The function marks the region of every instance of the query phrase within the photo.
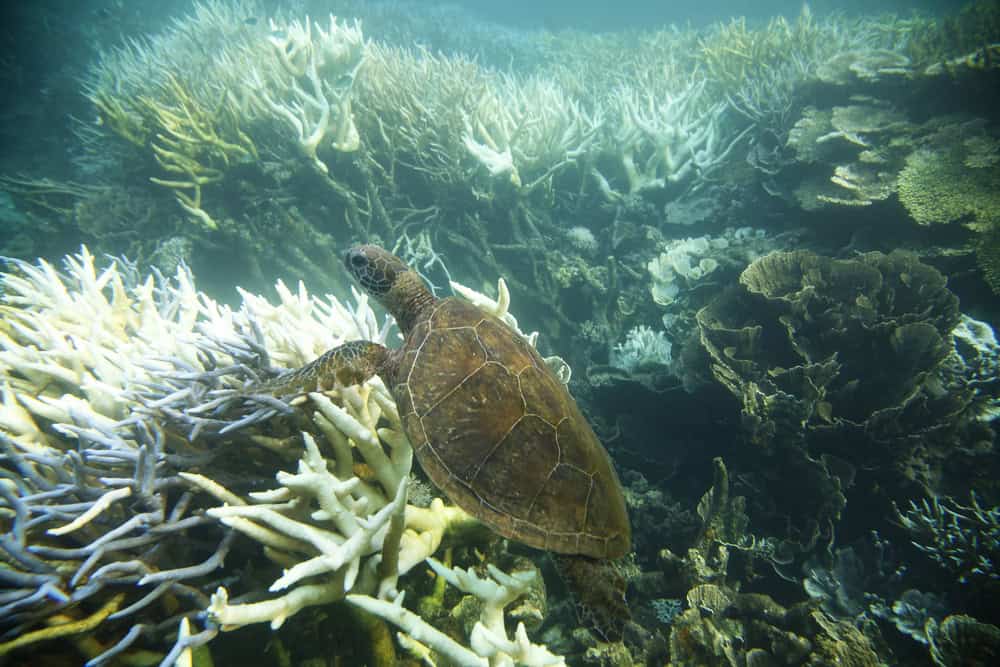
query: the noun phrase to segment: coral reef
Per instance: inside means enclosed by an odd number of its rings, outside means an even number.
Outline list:
[[[905,512],[897,512],[898,519],[903,527],[910,532],[914,545],[938,565],[954,574],[959,582],[965,584],[1000,579],[994,565],[1000,557],[1000,507],[983,508],[973,491],[968,505],[963,505],[948,497],[925,499],[920,502],[911,501],[910,506]]]
[[[631,374],[644,366],[652,365],[671,366],[671,343],[667,340],[663,331],[655,331],[647,327],[639,326],[629,331],[625,341],[613,347],[610,357],[610,364]]]
[[[961,615],[950,615],[939,625],[933,625],[929,633],[931,648],[931,656],[936,666],[943,667],[957,667],[961,665],[988,665],[994,663],[1000,655],[1000,627],[979,622],[969,616]]]
[[[957,299],[946,288],[941,274],[904,253],[864,255],[855,260],[832,260],[804,251],[771,253],[750,265],[739,278],[743,289],[721,297],[697,314],[703,342],[713,360],[713,370],[718,380],[743,399],[745,415],[764,433],[798,437],[810,430],[824,431],[869,420],[865,431],[871,439],[892,438],[894,433],[913,433],[912,429],[891,427],[891,420],[903,418],[910,406],[916,409],[923,382],[950,352],[949,334],[959,320]],[[881,378],[868,376],[873,360],[870,354],[881,360],[896,359],[889,367],[898,372]],[[954,412],[948,406],[941,415],[950,420]],[[864,390],[856,380],[865,375]]]
[[[895,176],[908,149],[908,137],[912,130],[904,115],[875,99],[869,99],[867,103],[833,107],[827,111],[808,106],[788,134],[787,146],[794,151],[800,163],[812,165],[803,175],[792,193],[804,210],[814,210],[827,205],[854,206],[870,206],[873,202],[887,200],[895,191]]]
[[[930,147],[915,151],[907,157],[905,166],[899,174],[899,199],[916,222],[923,225],[951,223],[959,221],[981,230],[994,228],[1000,224],[997,212],[1000,200],[995,184],[1000,176],[1000,170],[991,159],[1000,152],[991,142],[985,151],[979,145],[987,136],[977,133],[961,142],[962,128],[945,128],[935,136]]]
[[[167,665],[226,630],[264,621],[276,628],[304,608],[346,598],[362,607],[402,602],[400,577],[437,551],[446,534],[471,521],[464,513],[437,500],[422,508],[406,504],[412,450],[400,430],[394,404],[377,378],[362,386],[306,396],[310,410],[298,411],[299,402],[250,397],[254,410],[236,423],[220,412],[250,379],[272,376],[282,366],[298,366],[339,341],[352,338],[384,340],[389,333],[360,296],[355,306],[277,287],[282,302],[276,305],[246,292],[238,312],[220,305],[195,290],[190,274],[181,266],[172,281],[157,275],[140,281],[133,267],[120,261],[99,271],[87,249],[67,259],[65,276],[48,264],[17,263],[4,276],[4,324],[0,360],[4,386],[0,516],[9,531],[2,543],[9,594],[4,600],[3,655],[29,650],[49,654],[52,638],[78,638],[99,628],[96,642],[78,642],[78,650],[95,665],[165,651]],[[557,658],[529,640],[522,625],[509,637],[503,625],[503,608],[526,592],[526,577],[491,570],[491,579],[480,579],[461,570],[440,570],[439,575],[491,602],[483,606],[483,626],[461,656],[477,655],[476,664],[508,664],[514,654],[525,664],[559,664]],[[407,611],[405,631],[434,650],[453,655],[458,645]],[[263,546],[267,561],[284,568],[265,581],[274,566],[253,566],[255,541]],[[484,306],[506,308],[478,295]],[[232,568],[245,569],[244,576],[231,577]],[[265,491],[272,476],[279,485]]]
[[[877,476],[894,475],[931,488],[940,488],[942,469],[957,436],[972,442],[993,435],[979,424],[974,385],[960,381],[953,392],[943,393],[937,388],[950,373],[946,362],[958,344],[951,334],[959,320],[958,303],[938,272],[904,253],[870,253],[851,260],[834,260],[803,251],[773,253],[752,263],[740,276],[740,288],[724,293],[697,314],[701,340],[710,357],[713,376],[741,400],[744,426],[751,441],[777,457],[805,483],[773,486],[768,493],[793,495],[796,502],[781,506],[796,516],[803,533],[797,539],[807,545],[816,528],[838,518],[859,467]]]
[[[105,50],[36,82],[15,49],[0,65],[5,80],[38,88],[46,104],[76,118],[66,146],[52,123],[43,142],[57,168],[0,177],[0,242],[6,255],[59,257],[83,241],[98,255],[126,253],[138,262],[99,269],[87,250],[64,265],[12,263],[4,276],[0,324],[0,655],[96,664],[183,659],[230,639],[260,648],[277,663],[304,662],[300,639],[329,630],[357,636],[358,656],[342,650],[323,659],[378,664],[936,664],[996,663],[996,417],[1000,414],[1000,348],[989,286],[1000,293],[1000,134],[995,95],[1000,61],[996,0],[977,2],[953,15],[813,15],[598,33],[536,27],[516,29],[477,18],[463,8],[337,0],[285,9],[251,0],[205,0],[164,22],[163,11],[77,30]],[[358,241],[378,243],[405,258],[438,293],[449,287],[519,326],[505,309],[513,291],[526,331],[570,355],[580,402],[621,468],[636,539],[629,601],[636,623],[626,628],[624,644],[598,642],[579,627],[548,563],[535,568],[501,542],[469,537],[472,524],[411,470],[408,448],[386,388],[374,381],[279,399],[245,391],[347,339],[392,340],[392,328],[339,282],[338,248]],[[276,304],[252,294],[271,289],[276,277],[305,280],[319,299],[279,284]],[[235,279],[244,287],[241,305],[223,306],[193,286],[227,302]],[[279,629],[260,633],[235,630],[263,622]],[[46,103],[76,92],[78,106]],[[565,383],[569,364],[549,358]]]
[[[761,229],[744,228],[728,228],[716,236],[706,236],[669,241],[664,244],[659,255],[646,265],[652,279],[651,293],[654,301],[661,306],[668,306],[675,302],[682,291],[689,292],[698,284],[722,266],[729,268],[744,266],[765,252],[768,246],[765,240],[766,233]]]
[[[747,664],[760,665],[783,664],[821,665],[835,664],[862,667],[876,667],[882,664],[871,641],[852,624],[834,619],[803,604],[786,609],[767,596],[758,594],[732,594],[712,584],[705,584],[689,590],[687,597],[688,608],[674,620],[670,639],[672,664],[728,667]]]

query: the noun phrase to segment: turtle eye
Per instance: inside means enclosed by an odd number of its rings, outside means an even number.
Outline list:
[[[352,249],[347,251],[345,259],[349,269],[356,271],[363,269],[368,266],[369,262],[365,254],[359,249]]]

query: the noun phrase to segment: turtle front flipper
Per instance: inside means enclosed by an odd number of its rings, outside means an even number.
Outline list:
[[[368,341],[350,341],[327,351],[312,362],[302,367],[283,374],[255,388],[256,392],[280,396],[308,391],[329,389],[336,385],[347,386],[361,384],[384,369],[391,352],[382,345]]]

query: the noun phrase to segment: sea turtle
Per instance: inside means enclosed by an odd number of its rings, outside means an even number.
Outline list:
[[[282,378],[286,386],[322,385],[334,378],[342,384],[356,384],[377,373],[390,389],[419,464],[434,483],[456,504],[504,537],[566,557],[556,561],[602,634],[615,636],[628,611],[623,602],[624,583],[606,563],[630,551],[630,526],[620,483],[609,456],[563,384],[529,343],[498,319],[459,297],[435,298],[418,275],[399,258],[377,246],[365,245],[349,249],[343,257],[348,270],[361,286],[393,315],[405,338],[401,347],[393,350],[369,341],[351,341],[328,351],[312,363]]]

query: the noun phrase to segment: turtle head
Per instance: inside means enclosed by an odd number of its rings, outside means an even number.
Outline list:
[[[401,259],[380,247],[372,245],[362,245],[348,249],[344,256],[345,265],[348,271],[365,291],[389,310],[405,333],[411,324],[419,318],[423,308],[435,300],[417,272],[408,267]]]
[[[372,245],[361,245],[348,249],[345,254],[344,259],[347,270],[365,291],[373,297],[381,301],[385,298],[401,276],[411,269],[400,259],[382,248]]]

